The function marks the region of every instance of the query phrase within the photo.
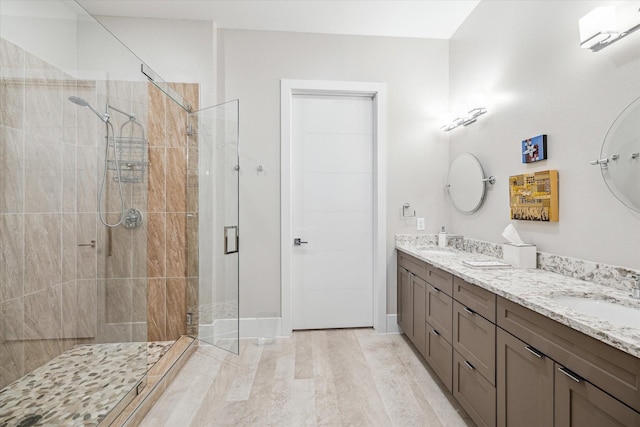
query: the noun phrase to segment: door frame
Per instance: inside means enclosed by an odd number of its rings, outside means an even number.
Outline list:
[[[291,179],[292,167],[292,107],[294,95],[364,96],[373,98],[374,148],[373,165],[373,327],[379,333],[386,333],[386,303],[387,297],[386,274],[386,178],[387,92],[386,83],[373,82],[326,81],[281,79],[281,316],[282,320],[281,333],[285,336],[291,335],[293,322],[293,305],[292,268],[293,246],[292,183]]]

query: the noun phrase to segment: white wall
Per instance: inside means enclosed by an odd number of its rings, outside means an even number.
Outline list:
[[[387,245],[388,279],[388,313],[395,313],[395,270],[394,237],[395,233],[416,232],[415,220],[405,221],[400,218],[401,205],[408,201],[426,220],[428,232],[434,232],[445,222],[443,189],[447,167],[448,147],[445,134],[437,130],[441,113],[446,109],[448,86],[448,41],[327,35],[233,30],[221,30],[219,34],[218,78],[220,99],[240,98],[240,140],[241,162],[240,196],[241,264],[241,317],[279,316],[280,310],[280,79],[342,80],[387,82],[388,88],[388,179],[387,192],[388,204]],[[258,164],[264,165],[264,172],[257,173]]]
[[[215,104],[216,97],[215,76],[215,63],[216,35],[215,24],[210,21],[174,20],[143,18],[104,17],[95,17],[103,24],[121,41],[165,80],[169,82],[200,83],[201,107],[207,107]],[[96,51],[96,56],[101,53]]]
[[[579,48],[578,20],[596,6],[614,3],[605,1],[482,1],[450,41],[451,104],[462,103],[471,92],[482,90],[489,96],[489,113],[474,124],[450,132],[450,157],[466,151],[477,155],[488,174],[496,175],[497,182],[489,191],[484,205],[475,215],[465,216],[450,209],[451,231],[482,240],[501,242],[500,233],[509,222],[508,176],[537,170],[558,169],[560,184],[560,221],[556,223],[513,222],[525,240],[537,245],[539,251],[564,255],[633,268],[640,268],[640,216],[618,202],[605,186],[598,167],[589,165],[589,161],[598,158],[602,142],[609,127],[623,109],[640,95],[640,33],[636,33],[597,53]],[[520,140],[543,133],[548,135],[548,160],[532,165],[521,165]]]
[[[82,13],[81,9],[75,4],[41,0],[37,1],[30,1],[2,0],[0,7],[0,36],[60,69],[73,75],[76,68],[77,15]],[[31,31],[23,31],[27,27]]]

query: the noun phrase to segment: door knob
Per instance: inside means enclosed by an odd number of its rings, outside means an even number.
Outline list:
[[[305,241],[302,241],[301,238],[294,238],[294,245],[299,246],[303,244],[307,244],[309,242]]]

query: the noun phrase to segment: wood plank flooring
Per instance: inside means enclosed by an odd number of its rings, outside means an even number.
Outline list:
[[[397,334],[378,334],[371,329],[336,329],[294,332],[291,338],[276,339],[260,347],[255,339],[241,341],[239,357],[210,346],[199,346],[145,418],[140,425],[149,427],[170,426],[397,426],[469,426],[473,424],[435,377],[405,338]]]

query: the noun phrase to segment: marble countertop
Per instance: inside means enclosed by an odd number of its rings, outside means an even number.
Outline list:
[[[396,242],[396,248],[402,251],[496,294],[623,351],[640,358],[640,315],[637,323],[623,326],[598,317],[598,313],[587,315],[576,312],[560,304],[554,297],[561,296],[579,296],[611,301],[640,309],[640,301],[632,299],[628,292],[538,269],[517,269],[513,268],[491,269],[480,269],[463,265],[462,260],[487,261],[494,261],[498,259],[486,255],[447,248],[443,250],[435,246],[414,243]]]

